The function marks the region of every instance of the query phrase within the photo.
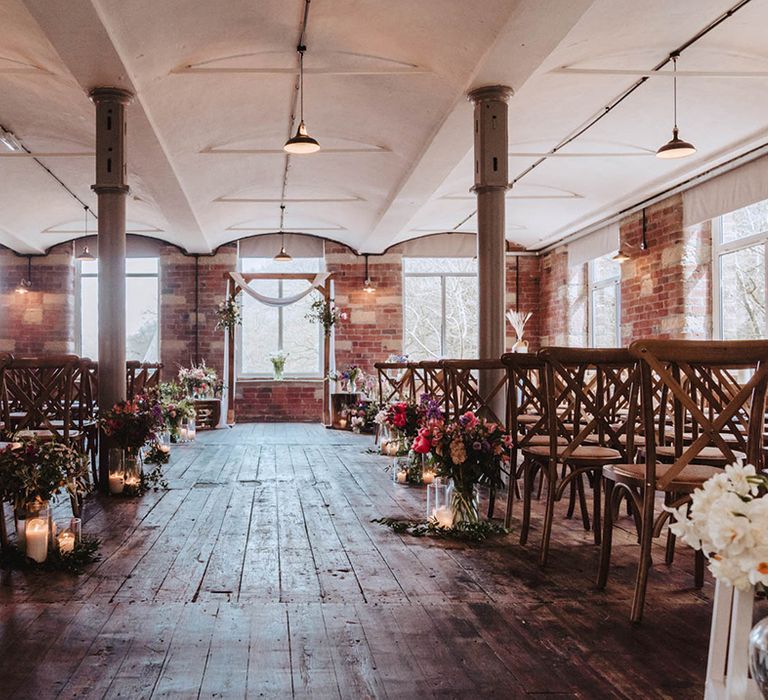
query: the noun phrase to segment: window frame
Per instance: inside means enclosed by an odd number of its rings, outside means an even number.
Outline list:
[[[447,278],[465,278],[474,279],[479,285],[477,269],[474,273],[468,272],[407,272],[405,268],[405,258],[403,258],[402,267],[402,330],[403,346],[402,350],[404,354],[406,350],[405,346],[407,335],[407,316],[406,312],[407,304],[406,279],[410,277],[431,278],[440,278],[440,297],[441,301],[440,312],[441,325],[440,328],[440,358],[445,358],[447,328],[446,317],[446,282]],[[479,346],[479,335],[477,339]]]
[[[273,381],[273,376],[271,372],[257,373],[244,373],[242,365],[243,361],[243,337],[242,324],[235,328],[235,370],[237,379],[245,381]],[[283,376],[287,380],[314,381],[323,379],[324,357],[324,331],[321,324],[317,324],[317,329],[319,342],[318,353],[318,368],[316,372],[301,373],[293,372],[285,372]],[[283,350],[284,332],[285,327],[284,320],[284,307],[276,307],[278,314],[278,347],[271,352]],[[278,296],[282,299],[283,291],[283,284],[286,280],[278,278],[279,273],[274,273],[275,277],[268,277],[260,278],[268,281],[273,280],[278,281]],[[237,303],[241,313],[241,318],[245,318],[243,311],[243,301],[245,292],[241,291],[237,296]],[[245,258],[238,257],[238,270],[244,275],[242,262]],[[318,258],[321,268],[323,265],[323,258]],[[308,272],[307,275],[314,275],[314,272]]]
[[[723,340],[722,313],[723,298],[721,283],[721,259],[727,255],[745,249],[762,245],[764,258],[766,308],[768,308],[768,229],[750,236],[723,243],[722,238],[723,227],[722,222],[724,214],[711,220],[712,254],[712,306],[713,338],[717,340]],[[766,313],[764,335],[768,338],[768,313]]]
[[[589,297],[588,304],[588,315],[589,343],[590,347],[597,347],[595,340],[595,331],[596,327],[595,318],[595,292],[615,286],[616,300],[615,338],[615,345],[612,347],[622,347],[621,336],[621,270],[620,267],[617,274],[599,281],[595,279],[595,274],[594,270],[596,259],[588,261],[587,277],[588,293]],[[616,252],[612,252],[603,257],[613,256]]]
[[[75,342],[76,354],[82,357],[82,342],[83,338],[82,329],[82,278],[94,278],[98,279],[99,273],[82,272],[82,260],[76,259],[75,290],[75,316],[77,321],[75,331]],[[157,260],[157,273],[125,273],[125,278],[145,278],[157,280],[157,308],[158,330],[157,352],[158,362],[162,356],[161,308],[160,261],[160,256],[150,256],[150,258],[126,256],[126,260],[131,259],[152,259]]]

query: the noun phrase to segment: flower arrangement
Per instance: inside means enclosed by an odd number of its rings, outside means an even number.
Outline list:
[[[64,488],[74,503],[89,491],[87,456],[61,443],[31,441],[24,441],[21,448],[7,447],[0,451],[0,499],[13,505],[14,509],[18,511],[35,502],[42,503],[51,500]]]
[[[229,297],[218,305],[216,313],[216,329],[227,330],[232,330],[238,325],[242,325],[242,319],[240,307],[234,297]]]
[[[282,350],[277,351],[277,352],[270,354],[270,359],[273,366],[273,374],[275,380],[282,380],[287,359],[290,354]]]
[[[332,328],[336,323],[347,320],[347,313],[340,311],[333,300],[327,300],[323,298],[318,298],[311,304],[309,312],[304,316],[311,323],[318,323],[323,326],[325,335],[329,335]]]
[[[182,422],[186,419],[195,419],[195,410],[192,401],[186,397],[185,391],[177,382],[163,382],[150,395],[150,400],[156,401],[160,408],[162,425],[159,429],[164,429],[169,432],[173,441],[177,441]]]
[[[329,372],[328,379],[342,384],[343,389],[351,393],[356,392],[358,385],[365,382],[366,375],[358,365],[351,365],[341,372],[333,371]]]
[[[405,401],[391,403],[387,408],[384,423],[393,434],[402,436],[408,439],[414,438],[417,434],[421,425],[421,416],[417,404]]]
[[[717,579],[740,590],[749,590],[751,586],[768,587],[768,476],[757,473],[753,465],[742,465],[740,462],[726,467],[723,473],[715,475],[693,492],[690,502],[676,508],[664,507],[671,515],[670,530],[683,541],[695,549],[703,551],[710,571]]]
[[[341,414],[348,419],[351,429],[353,433],[360,433],[367,429],[370,424],[369,405],[365,402],[359,402],[354,405],[348,406]]]
[[[137,450],[150,440],[155,438],[155,434],[163,425],[163,414],[160,404],[143,394],[132,401],[120,402],[104,413],[100,420],[100,424],[105,434],[113,439],[119,447],[125,450]]]
[[[401,364],[409,362],[409,356],[406,354],[398,354],[392,353],[394,354],[390,354],[386,360],[387,363],[394,364]]]
[[[509,463],[509,449],[511,442],[508,435],[503,432],[498,424],[477,417],[474,412],[469,411],[462,415],[457,421],[447,424],[437,419],[430,421],[419,430],[413,444],[413,450],[421,454],[432,453],[437,475],[451,480],[453,485],[450,510],[451,522],[477,522],[479,518],[475,498],[476,486],[481,485],[499,489],[502,485],[501,473]],[[441,521],[446,514],[441,514]]]
[[[189,368],[179,367],[178,379],[186,391],[187,396],[200,399],[213,397],[221,391],[221,385],[218,380],[218,376],[215,370],[206,366],[204,359],[198,366],[194,362]]]

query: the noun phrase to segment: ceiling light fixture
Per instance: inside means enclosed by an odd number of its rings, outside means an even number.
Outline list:
[[[281,247],[279,252],[273,259],[279,262],[291,262],[292,258],[285,249],[285,234],[283,230],[284,223],[285,205],[281,203],[280,207],[281,211],[280,221]]]
[[[375,287],[372,283],[370,279],[369,272],[369,255],[365,253],[365,272],[364,291],[370,294],[376,291]]]
[[[675,53],[670,56],[673,62],[673,108],[674,122],[672,139],[657,150],[656,157],[663,159],[673,159],[685,157],[695,153],[696,149],[692,144],[679,138],[679,134],[677,122],[677,104],[676,75],[677,61],[679,54]]]
[[[20,294],[26,294],[30,291],[32,287],[31,274],[31,263],[32,257],[27,255],[28,266],[27,264],[27,278],[22,277],[19,284],[15,289],[15,293]]]
[[[284,151],[290,154],[308,154],[316,152],[320,150],[320,146],[317,140],[308,135],[305,125],[303,115],[303,102],[304,98],[303,77],[303,59],[306,46],[300,43],[296,50],[299,54],[299,70],[300,68],[299,80],[300,121],[295,135],[284,144]]]
[[[24,151],[24,147],[15,135],[0,125],[0,142],[8,151],[16,153]]]
[[[630,260],[631,259],[629,255],[621,249],[610,259],[621,264]]]
[[[87,244],[85,244],[81,251],[77,256],[77,259],[81,261],[92,261],[96,258],[90,253],[89,248]],[[87,239],[88,233],[88,217],[89,207],[86,205],[84,205],[85,219],[85,236]]]

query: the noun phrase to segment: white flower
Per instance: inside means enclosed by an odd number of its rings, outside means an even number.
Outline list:
[[[735,464],[726,466],[725,469],[725,475],[730,482],[731,489],[741,496],[756,495],[758,491],[757,485],[748,481],[748,478],[756,476],[756,471],[754,465],[742,465],[740,461]]]
[[[380,425],[386,423],[387,412],[385,409],[381,409],[376,415],[374,419],[375,423]]]
[[[728,558],[716,559],[712,558],[709,562],[709,568],[714,577],[721,581],[735,587],[740,590],[748,590],[751,584],[748,575],[742,570],[737,562]]]

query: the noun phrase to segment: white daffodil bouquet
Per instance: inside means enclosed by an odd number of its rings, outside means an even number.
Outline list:
[[[518,341],[522,340],[525,326],[528,321],[532,316],[532,312],[525,312],[515,311],[511,309],[507,311],[506,316],[515,331]]]
[[[702,550],[709,562],[709,568],[715,578],[740,590],[747,590],[752,586],[768,587],[768,476],[757,474],[754,466],[738,463],[726,467],[722,474],[717,474],[693,492],[691,502],[676,508],[664,508],[673,515],[669,527],[674,534],[696,550]]]

